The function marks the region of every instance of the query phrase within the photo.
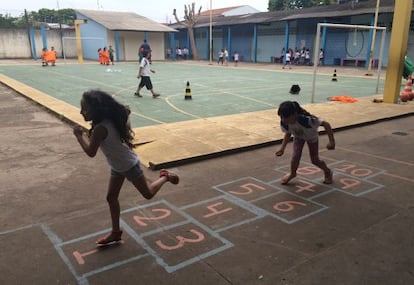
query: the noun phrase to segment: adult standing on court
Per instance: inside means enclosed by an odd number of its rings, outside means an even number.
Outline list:
[[[109,54],[109,58],[112,65],[114,65],[114,50],[112,46],[113,45],[109,45],[109,50],[108,48]]]
[[[139,61],[141,62],[144,56],[143,55],[144,52],[146,52],[150,54],[151,53],[151,49],[149,44],[148,44],[146,39],[145,38],[139,49]],[[149,57],[151,57],[150,55]]]
[[[150,78],[150,73],[155,73],[155,70],[151,69],[150,68],[150,64],[149,60],[151,53],[147,51],[143,51],[143,57],[141,61],[137,78],[141,80],[139,84],[135,93],[134,93],[136,97],[141,97],[143,96],[140,94],[140,90],[145,86],[152,94],[154,99],[160,96],[160,94],[155,92]]]

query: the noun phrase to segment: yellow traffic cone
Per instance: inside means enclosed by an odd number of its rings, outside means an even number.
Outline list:
[[[337,72],[335,68],[334,71],[333,76],[331,80],[333,81],[337,81]]]
[[[185,95],[185,100],[191,100],[192,98],[191,92],[190,83],[188,80],[186,84]]]

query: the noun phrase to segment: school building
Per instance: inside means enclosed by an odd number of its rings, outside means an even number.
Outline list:
[[[164,39],[164,34],[177,32],[174,29],[163,24],[158,23],[147,18],[131,12],[115,12],[92,10],[76,10],[77,19],[86,21],[80,25],[80,32],[83,57],[87,59],[98,59],[97,48],[112,45],[115,50],[115,57],[116,61],[131,61],[138,60],[138,50],[144,39],[150,43],[152,51],[152,60],[163,60],[165,48]]]
[[[198,54],[201,60],[210,60],[210,24],[212,28],[212,59],[217,60],[219,50],[226,47],[230,55],[237,51],[242,61],[266,63],[274,62],[281,57],[282,52],[290,48],[294,50],[306,48],[310,50],[312,60],[314,51],[317,27],[317,23],[331,23],[348,25],[373,26],[375,22],[376,0],[369,0],[324,6],[301,9],[226,16],[222,14],[213,13],[211,24],[209,15],[200,16],[194,30],[195,37]],[[379,61],[382,31],[378,31],[374,33],[372,29],[360,29],[348,28],[344,29],[323,27],[319,46],[324,50],[324,64],[335,65],[368,66],[371,44],[374,38],[373,60],[374,65]],[[377,26],[386,28],[384,44],[382,65],[387,66],[387,61],[395,1],[391,0],[381,0],[378,12]],[[169,26],[179,31],[175,33],[169,33],[165,42],[170,44],[173,59],[175,49],[185,47],[190,49],[190,58],[192,53],[187,28],[182,24],[176,23]],[[414,37],[413,24],[411,24],[407,53],[408,57],[414,58]]]

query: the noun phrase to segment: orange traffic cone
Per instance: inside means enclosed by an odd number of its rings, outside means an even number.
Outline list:
[[[408,101],[409,100],[413,100],[414,96],[412,89],[412,79],[411,75],[407,77],[405,88],[401,93],[400,96],[401,101],[404,102]]]

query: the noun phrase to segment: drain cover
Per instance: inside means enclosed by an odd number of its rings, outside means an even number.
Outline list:
[[[405,132],[404,132],[395,132],[391,133],[394,135],[405,136],[409,134]]]

